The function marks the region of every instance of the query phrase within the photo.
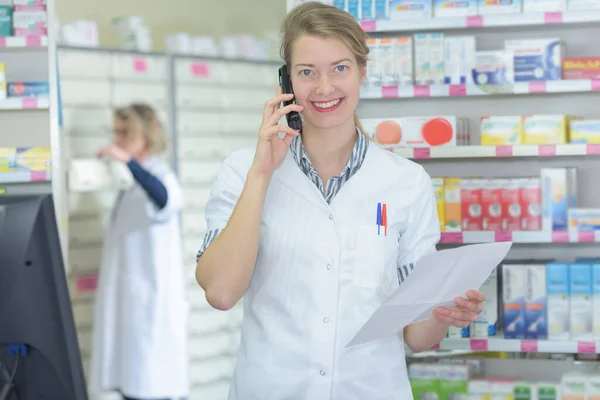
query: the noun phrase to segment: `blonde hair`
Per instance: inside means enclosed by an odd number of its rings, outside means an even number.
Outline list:
[[[325,38],[333,38],[341,40],[350,50],[353,54],[359,67],[366,68],[368,59],[367,35],[352,15],[336,7],[317,2],[306,2],[294,8],[286,17],[283,23],[281,31],[282,38],[280,50],[280,56],[290,69],[293,46],[297,39],[305,35],[310,35]],[[354,122],[359,131],[368,138],[371,138],[366,133],[355,112],[354,115]]]
[[[157,114],[153,108],[146,104],[134,103],[125,107],[117,108],[114,113],[114,117],[126,125],[125,137],[129,138],[137,136],[141,136],[146,140],[148,153],[153,154],[162,153],[168,149],[168,139],[162,124],[159,119]]]

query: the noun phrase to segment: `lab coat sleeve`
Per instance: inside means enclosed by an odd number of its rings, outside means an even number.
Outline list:
[[[434,191],[431,180],[429,176],[422,167],[419,167],[419,173],[416,174],[415,189],[415,196],[410,209],[406,230],[399,240],[400,250],[397,265],[397,272],[399,283],[400,284],[406,279],[419,260],[426,255],[436,251],[436,246],[440,239],[440,231],[438,214]]]
[[[241,194],[245,183],[245,176],[235,162],[231,155],[229,158],[225,160],[217,175],[217,177],[212,187],[210,196],[205,209],[205,214],[208,230],[204,238],[202,245],[197,254],[196,262],[212,242],[221,232],[225,228]]]
[[[164,166],[154,173],[166,188],[167,194],[167,202],[165,206],[161,208],[153,201],[150,198],[146,204],[146,208],[148,215],[153,222],[164,222],[168,220],[179,212],[182,206],[182,190],[177,178],[173,172],[168,167]]]

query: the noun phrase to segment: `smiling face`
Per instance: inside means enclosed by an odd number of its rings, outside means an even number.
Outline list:
[[[354,125],[353,115],[360,98],[360,87],[365,76],[366,69],[357,64],[355,56],[342,40],[306,35],[300,37],[294,42],[292,52],[290,74],[297,103],[303,106],[304,126],[320,129],[327,129],[342,128],[346,125]]]

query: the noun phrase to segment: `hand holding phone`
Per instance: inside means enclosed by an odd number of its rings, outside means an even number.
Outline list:
[[[286,65],[283,65],[279,70],[279,83],[282,88],[283,94],[294,94],[292,86],[290,77],[288,73]],[[298,112],[293,111],[286,114],[287,123],[289,127],[297,131],[302,131],[302,121],[300,116]],[[287,106],[291,104],[297,104],[294,98],[290,99],[283,102],[284,106]]]

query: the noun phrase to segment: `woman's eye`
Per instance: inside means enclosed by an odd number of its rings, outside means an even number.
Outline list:
[[[310,75],[312,71],[308,70],[303,70],[299,73],[301,73],[301,75],[306,76],[310,76]]]
[[[336,67],[336,70],[339,72],[344,72],[347,68],[348,67],[344,65],[340,65]]]

